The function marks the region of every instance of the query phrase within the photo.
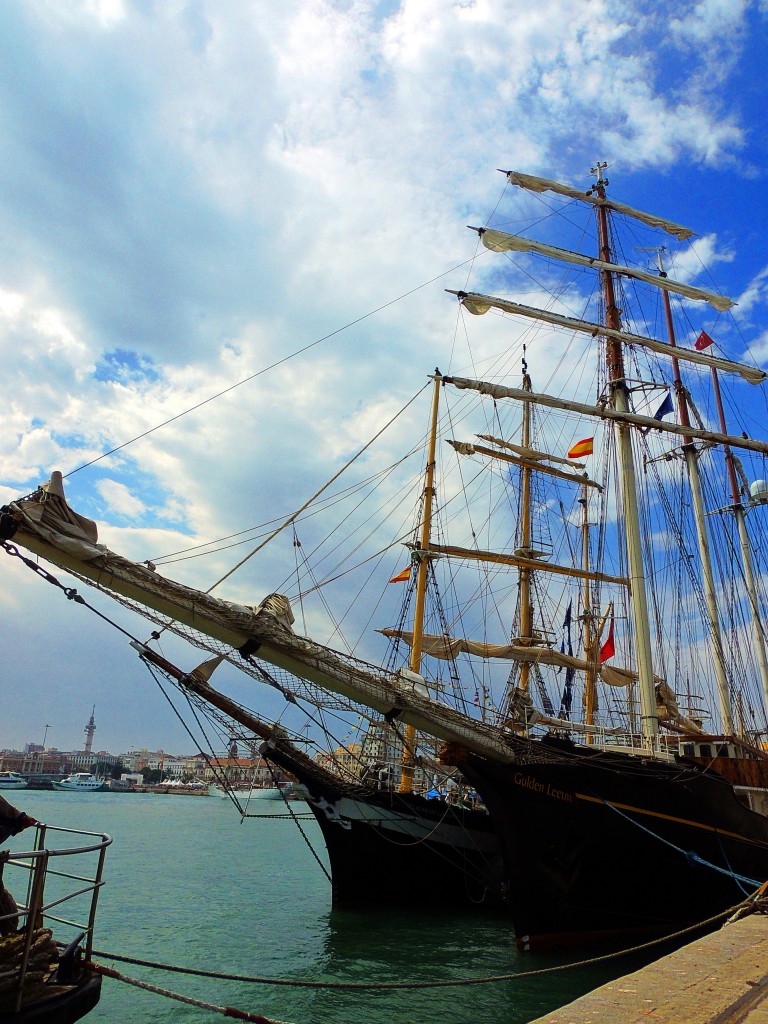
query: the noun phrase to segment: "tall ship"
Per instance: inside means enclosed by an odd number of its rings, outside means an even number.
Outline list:
[[[767,380],[763,370],[727,356],[729,298],[691,283],[690,229],[614,200],[599,162],[591,186],[580,189],[518,172],[504,172],[507,189],[537,204],[537,232],[593,240],[588,252],[486,226],[476,228],[479,250],[500,261],[496,280],[517,282],[514,299],[470,290],[452,290],[465,330],[484,324],[491,339],[481,351],[485,375],[431,374],[429,414],[414,526],[399,536],[409,563],[401,574],[383,573],[383,586],[403,586],[402,609],[368,648],[386,651],[379,659],[338,650],[299,632],[288,595],[273,593],[254,606],[237,605],[170,580],[154,565],[131,562],[99,544],[96,526],[69,508],[58,474],[33,494],[3,508],[1,528],[7,552],[24,549],[96,587],[214,656],[205,672],[175,673],[178,682],[262,738],[262,754],[303,782],[331,853],[335,894],[347,903],[439,892],[444,903],[463,889],[471,903],[503,906],[524,949],[672,933],[725,911],[768,879],[768,675],[760,518],[768,495],[763,468],[768,442],[752,436],[747,393]],[[280,691],[289,701],[364,716],[368,735],[396,741],[397,757],[356,757],[359,770],[342,773],[304,754],[281,729],[264,725],[211,687],[210,673],[223,659]],[[159,655],[142,644],[142,656],[159,665]]]

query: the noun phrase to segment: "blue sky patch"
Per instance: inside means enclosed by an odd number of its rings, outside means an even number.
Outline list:
[[[116,381],[124,384],[129,383],[138,383],[144,381],[151,383],[157,382],[161,377],[161,373],[155,366],[152,359],[137,352],[125,349],[116,349],[111,352],[105,353],[101,359],[97,362],[94,374],[95,379],[101,381]]]

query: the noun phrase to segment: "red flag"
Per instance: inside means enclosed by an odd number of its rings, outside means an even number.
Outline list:
[[[713,339],[706,334],[706,332],[702,331],[696,341],[694,346],[695,350],[700,351],[704,350],[713,344]]]
[[[593,442],[594,438],[590,437],[582,440],[573,445],[569,450],[567,454],[568,458],[578,458],[593,454]]]
[[[614,632],[614,621],[612,616],[610,623],[608,637],[601,647],[600,652],[600,662],[601,664],[615,655]]]
[[[388,583],[405,582],[409,580],[411,570],[409,565],[408,567],[397,574],[390,579]]]

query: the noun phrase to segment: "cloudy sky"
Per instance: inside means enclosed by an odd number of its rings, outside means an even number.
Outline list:
[[[754,0],[682,0],[673,6],[650,0],[377,0],[67,0],[0,0],[0,329],[4,402],[0,408],[0,498],[24,496],[60,468],[73,506],[100,522],[102,541],[134,558],[153,558],[234,533],[294,510],[417,392],[434,366],[462,374],[471,368],[456,338],[456,308],[443,289],[465,287],[478,240],[465,225],[488,223],[504,189],[497,168],[512,168],[587,186],[595,159],[609,161],[613,195],[697,229],[711,261],[711,286],[739,298],[737,359],[768,360],[768,334],[763,331],[768,263],[765,245],[768,87],[761,71],[768,5]],[[92,705],[96,704],[96,746],[116,751],[141,746],[188,750],[190,743],[124,641],[4,556],[2,588],[0,747],[19,747],[43,738],[60,749],[78,748]],[[225,596],[254,603],[288,575],[277,551],[234,578]],[[207,588],[245,551],[241,548],[174,565],[172,575]]]

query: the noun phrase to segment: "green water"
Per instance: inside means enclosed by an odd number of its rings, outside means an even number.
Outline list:
[[[210,970],[283,979],[372,982],[459,979],[525,971],[557,963],[556,959],[517,953],[509,923],[467,916],[332,911],[328,881],[292,821],[265,817],[241,821],[229,801],[213,798],[101,793],[83,794],[28,791],[12,795],[15,804],[46,823],[109,833],[114,841],[106,856],[106,884],[99,903],[95,943],[98,950]],[[96,958],[125,973],[209,1003],[231,1006],[298,1024],[390,1024],[394,1021],[463,1024],[522,1024],[566,1002],[630,966],[575,971],[480,986],[388,992],[341,992],[204,980],[115,963],[103,956]],[[106,979],[99,1006],[86,1019],[91,1024],[182,1024],[226,1018]],[[301,824],[325,863],[323,842],[314,819]],[[269,804],[258,811],[282,811],[281,804]],[[17,836],[13,847],[25,848]]]

